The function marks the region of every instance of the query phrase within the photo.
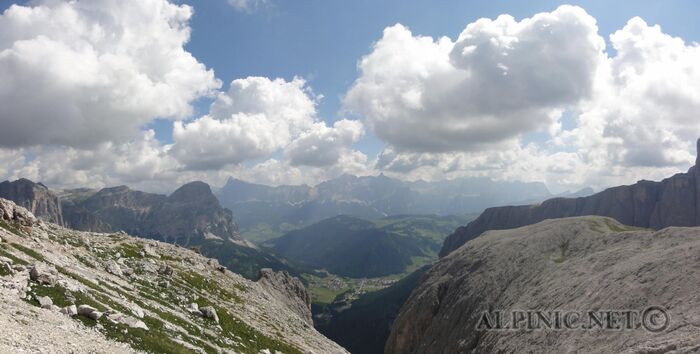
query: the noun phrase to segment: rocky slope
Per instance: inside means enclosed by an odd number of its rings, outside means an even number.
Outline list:
[[[9,201],[0,198],[0,328],[4,329],[0,341],[0,352],[52,352],[57,353],[96,352],[207,353],[233,352],[240,353],[342,353],[346,351],[314,330],[309,321],[308,295],[300,282],[288,275],[265,271],[258,282],[249,281],[219,265],[217,261],[178,246],[131,237],[124,233],[98,233],[74,231],[37,220],[31,213]]]
[[[51,192],[47,187],[40,183],[35,183],[27,179],[22,178],[12,182],[6,181],[0,183],[0,198],[11,200],[31,211],[35,215],[43,220],[61,225],[64,224],[61,206],[58,197]]]
[[[700,228],[667,228],[660,231],[641,230],[625,226],[610,218],[589,216],[544,221],[537,224],[512,230],[490,231],[468,242],[436,263],[413,292],[402,308],[386,345],[387,353],[606,353],[690,353],[700,351],[700,294],[697,290],[700,283]],[[656,333],[641,328],[617,330],[534,330],[478,331],[477,327],[484,311],[541,310],[588,311],[619,310],[643,310],[650,306],[662,306],[671,317],[667,327]],[[664,319],[653,322],[663,325]]]
[[[670,226],[700,226],[700,220],[700,155],[700,138],[698,144],[698,158],[695,165],[686,173],[681,173],[659,182],[641,181],[633,185],[614,187],[588,197],[574,198],[554,198],[537,205],[513,206],[491,208],[484,211],[481,216],[466,226],[458,229],[446,239],[440,254],[445,256],[466,242],[488,230],[508,229],[531,224],[547,219],[587,215],[596,215],[612,217],[623,224],[648,228],[659,229]]]

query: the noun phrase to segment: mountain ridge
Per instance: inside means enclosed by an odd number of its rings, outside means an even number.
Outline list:
[[[700,162],[700,138],[697,143],[698,153],[695,166],[691,167],[686,173],[680,173],[658,182],[642,180],[632,185],[613,187],[587,197],[571,198],[555,198],[547,200],[538,205],[528,205],[497,207],[486,209],[478,218],[467,225],[459,228],[445,240],[440,256],[444,257],[468,241],[489,230],[496,230],[514,228],[532,224],[548,219],[589,215],[595,215],[611,217],[626,225],[657,229],[672,226],[700,226],[700,173],[698,169]]]

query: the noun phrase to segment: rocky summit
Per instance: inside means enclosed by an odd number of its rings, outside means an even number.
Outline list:
[[[548,219],[588,215],[608,216],[624,224],[646,228],[659,229],[670,226],[700,226],[700,138],[697,143],[698,155],[696,163],[687,173],[680,173],[659,182],[642,180],[633,185],[614,187],[588,197],[572,198],[556,198],[547,200],[538,205],[506,206],[486,209],[478,218],[467,225],[458,229],[445,240],[440,256],[445,256],[470,240],[489,230],[509,229],[532,224]]]
[[[309,296],[301,282],[287,274],[264,270],[256,283],[224,269],[216,260],[206,258],[193,251],[175,245],[132,237],[123,232],[113,233],[80,232],[39,220],[30,212],[10,201],[0,199],[0,327],[4,329],[0,342],[0,353],[32,352],[73,353],[130,353],[134,352],[175,353],[347,353],[344,349],[318,333],[309,322],[310,315]]]
[[[700,228],[671,227],[656,231],[626,226],[610,218],[594,216],[546,220],[526,227],[510,230],[490,231],[468,242],[434,264],[403,306],[395,322],[385,348],[387,353],[617,353],[697,353],[700,348],[700,294],[697,290],[700,283]],[[520,311],[519,324],[526,323],[524,311],[562,312],[593,313],[600,319],[605,311],[645,311],[658,305],[670,317],[638,317],[631,329],[619,322],[608,321],[614,330],[587,325],[584,318],[574,330],[540,327],[513,327],[512,313]],[[501,311],[502,327],[509,330],[497,330],[496,311]],[[649,320],[648,327],[639,326],[641,318]]]

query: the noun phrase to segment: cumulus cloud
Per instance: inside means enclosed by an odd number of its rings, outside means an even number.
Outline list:
[[[612,34],[610,40],[617,54],[608,60],[605,75],[600,78],[599,90],[594,100],[582,107],[578,127],[572,133],[579,147],[597,155],[607,157],[611,163],[631,167],[661,167],[686,165],[694,159],[694,142],[700,134],[699,116],[700,106],[700,48],[699,44],[687,44],[681,39],[664,34],[659,26],[649,26],[641,18],[633,18],[620,30]]]
[[[358,63],[361,74],[343,100],[345,108],[364,117],[374,133],[400,151],[436,152],[480,150],[532,131],[548,127],[557,121],[563,109],[574,105],[591,96],[595,74],[603,57],[604,41],[597,33],[596,21],[579,7],[563,6],[550,13],[542,13],[518,22],[511,16],[503,15],[494,20],[482,19],[468,25],[455,42],[445,37],[435,40],[429,37],[415,36],[404,26],[396,25],[385,29],[383,37],[375,44],[372,52]]]
[[[192,114],[191,101],[211,93],[221,85],[211,72],[183,48],[190,36],[189,20],[194,12],[188,5],[175,5],[165,0],[93,1],[33,1],[31,6],[12,5],[0,16],[0,104],[3,108],[0,114],[0,146],[9,147],[34,146],[45,144],[87,148],[108,141],[124,141],[136,136],[142,126],[157,117],[184,118]]]
[[[289,149],[289,155],[295,164],[309,164],[318,166],[335,164],[343,150],[358,140],[362,130],[361,122],[344,120],[337,122],[330,128],[318,119],[316,109],[317,99],[301,78],[296,78],[290,81],[260,77],[250,77],[233,81],[228,92],[220,94],[212,105],[209,114],[190,122],[175,122],[173,134],[174,144],[172,153],[190,169],[201,170],[220,168],[227,165],[240,163],[246,160],[267,158],[279,151]]]
[[[341,155],[349,150],[350,146],[359,140],[363,132],[363,126],[359,121],[349,120],[341,120],[335,122],[332,127],[328,127],[325,123],[316,123],[313,128],[303,133],[294,141],[290,145],[286,150],[291,165],[326,166],[331,165],[337,162]]]

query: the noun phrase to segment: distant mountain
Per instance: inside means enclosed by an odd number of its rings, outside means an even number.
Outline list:
[[[191,182],[179,188],[169,196],[136,191],[124,186],[105,188],[90,195],[86,189],[76,190],[77,197],[69,191],[63,193],[64,211],[67,226],[75,229],[102,232],[113,232],[122,230],[143,236],[185,246],[195,246],[207,240],[230,240],[236,242],[243,242],[238,233],[231,211],[221,207],[208,185],[202,182]]]
[[[292,231],[281,237],[266,242],[263,246],[270,247],[277,253],[291,260],[317,268],[322,268],[334,274],[355,278],[376,277],[402,273],[411,267],[429,262],[435,258],[445,236],[467,218],[428,216],[398,216],[372,221],[342,215],[327,219],[301,229]]]
[[[467,225],[458,229],[446,239],[440,255],[445,256],[470,240],[489,230],[509,229],[532,224],[548,219],[588,215],[597,215],[611,217],[624,224],[646,228],[659,229],[670,226],[700,226],[700,166],[700,138],[697,143],[699,154],[695,165],[686,173],[680,173],[659,182],[642,180],[633,185],[613,187],[587,197],[571,198],[554,198],[537,205],[508,206],[487,209],[478,218]]]
[[[64,225],[61,207],[58,197],[50,191],[47,187],[40,183],[35,183],[27,179],[22,178],[12,182],[6,181],[0,183],[0,198],[4,198],[13,201],[17,204],[29,210],[36,216],[46,221],[60,225]]]
[[[306,226],[321,220],[339,215],[347,215],[367,219],[377,219],[391,215],[410,214],[462,215],[481,211],[489,207],[520,202],[524,203],[541,201],[552,196],[543,183],[499,182],[484,178],[465,178],[436,182],[404,182],[381,175],[361,177],[344,175],[313,186],[283,186],[273,187],[249,183],[231,178],[217,194],[222,204],[234,212],[244,237],[257,242],[282,235],[291,230]]]
[[[362,295],[356,300],[352,302],[350,307],[338,313],[330,307],[332,313],[325,320],[317,321],[315,325],[316,329],[327,337],[345,348],[352,353],[375,354],[383,354],[385,343],[390,333],[390,329],[402,306],[430,266],[424,266],[387,288]]]
[[[98,232],[111,232],[122,231],[142,235],[146,232],[145,224],[154,210],[167,200],[167,196],[148,193],[133,190],[126,186],[118,186],[99,190],[83,189],[67,190],[60,193],[66,226],[74,229]]]

